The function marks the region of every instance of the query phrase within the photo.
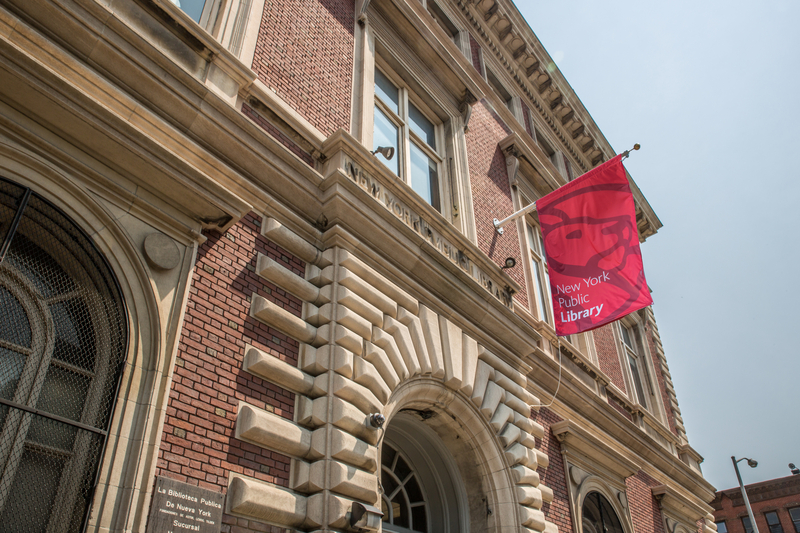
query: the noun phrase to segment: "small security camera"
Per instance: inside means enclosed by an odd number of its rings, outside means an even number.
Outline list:
[[[385,416],[380,413],[373,413],[368,415],[368,421],[370,426],[377,429],[382,428],[386,420]]]

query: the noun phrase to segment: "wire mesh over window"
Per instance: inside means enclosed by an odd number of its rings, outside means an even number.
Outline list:
[[[58,209],[28,189],[0,178],[0,335],[0,511],[0,532],[26,533],[43,532],[54,533],[79,532],[84,529],[109,426],[127,346],[127,328],[123,301],[112,271],[89,237]]]

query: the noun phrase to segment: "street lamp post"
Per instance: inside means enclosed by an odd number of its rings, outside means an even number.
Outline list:
[[[731,460],[732,460],[739,483],[741,492],[743,497],[746,508],[751,524],[754,533],[759,533],[758,529],[751,507],[738,467],[738,461],[747,460],[747,465],[754,469],[758,464],[756,460],[745,458],[736,459],[735,456],[731,456]]]

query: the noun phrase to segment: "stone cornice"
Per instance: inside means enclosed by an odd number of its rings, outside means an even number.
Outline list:
[[[559,139],[562,149],[572,156],[581,171],[586,172],[599,163],[612,157],[615,153],[585,108],[512,2],[508,0],[456,0],[462,13],[505,69],[527,98],[530,106],[550,128],[551,132]],[[663,225],[629,174],[632,191],[637,201],[637,219],[642,241],[656,232]]]
[[[167,203],[210,228],[225,229],[251,209],[285,211],[283,205],[295,203],[306,220],[315,221],[319,214],[318,195],[322,176],[241,113],[236,106],[240,92],[246,92],[255,76],[224,51],[212,53],[183,34],[175,35],[163,28],[164,21],[152,18],[134,2],[114,3],[119,12],[90,0],[79,0],[87,9],[59,12],[59,17],[36,21],[41,30],[33,28],[4,9],[0,13],[1,22],[9,28],[0,42],[7,69],[27,74],[14,76],[18,94],[43,95],[33,108],[40,114],[44,123],[61,116],[56,128],[66,140],[81,138],[81,150],[104,162],[122,176],[150,191],[154,202]],[[57,34],[66,26],[83,28],[85,34],[74,36],[73,43],[94,43],[85,50],[63,50],[53,41],[41,37],[40,31]],[[106,52],[94,59],[88,56],[99,45]],[[97,134],[80,134],[79,128],[91,127]],[[288,180],[273,179],[278,175],[294,177]],[[13,103],[14,93],[9,92],[6,100]],[[312,129],[303,134],[314,138]]]
[[[650,488],[654,497],[658,502],[659,508],[688,523],[694,525],[697,521],[705,518],[708,513],[712,510],[711,506],[705,503],[692,500],[686,497],[684,491],[679,491],[667,485],[663,484]]]
[[[797,495],[800,499],[800,475],[793,475],[757,483],[750,484],[745,486],[746,491],[751,504],[776,498]],[[744,505],[740,489],[736,487],[717,492],[715,502],[719,502],[723,496],[730,499],[732,506],[736,507]]]
[[[352,136],[343,130],[338,130],[323,144],[323,152],[326,158],[325,181],[322,187],[325,196],[335,181],[331,177],[342,176],[365,192],[373,204],[367,206],[368,210],[391,221],[402,231],[408,234],[418,246],[453,274],[463,279],[464,284],[481,286],[511,310],[511,298],[503,292],[515,293],[522,289],[508,274],[492,261],[472,242],[449,223],[433,208],[421,199],[402,183],[384,166],[376,163],[374,156]],[[337,219],[346,226],[351,219],[342,213],[330,214],[326,212],[327,220],[332,223]],[[379,204],[380,209],[372,209],[375,203]]]
[[[550,426],[552,433],[559,441],[569,456],[576,455],[591,464],[596,464],[619,477],[621,481],[639,471],[640,467],[632,461],[617,452],[592,433],[571,420],[564,420]]]
[[[558,396],[558,405],[551,407],[563,418],[574,421],[596,435],[608,435],[603,441],[613,447],[616,453],[623,454],[630,461],[640,465],[641,469],[656,479],[674,486],[681,486],[697,497],[699,501],[710,502],[714,497],[714,488],[702,475],[676,456],[670,453],[632,422],[623,416],[613,407],[605,402],[598,401],[594,392],[577,380],[562,380]],[[558,361],[537,349],[533,351],[535,356],[527,361],[533,366],[536,378],[529,381],[537,388],[533,392],[546,401],[551,397],[558,381]]]

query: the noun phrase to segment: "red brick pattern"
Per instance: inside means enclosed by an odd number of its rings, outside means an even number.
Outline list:
[[[504,235],[497,234],[492,222],[494,218],[502,219],[514,211],[505,157],[498,143],[511,132],[502,121],[482,100],[474,105],[466,138],[473,203],[479,248],[485,253],[498,265],[504,264],[506,258],[512,257],[517,260],[516,266],[505,271],[523,287],[520,293],[516,293],[515,298],[520,305],[528,307],[529,303],[525,283],[523,262],[528,258],[522,257],[518,233],[515,224],[506,225]]]
[[[770,531],[764,513],[771,511],[777,512],[784,533],[794,533],[795,529],[789,513],[789,509],[800,506],[800,494],[795,486],[784,486],[779,490],[784,494],[779,497],[764,499],[760,501],[758,496],[754,497],[752,485],[747,485],[746,489],[751,501],[751,506],[758,529],[761,533]],[[734,506],[733,501],[723,493],[717,492],[719,501],[711,502],[715,509],[714,514],[715,521],[725,521],[729,533],[746,533],[741,518],[747,514],[742,498],[738,498],[739,505]],[[787,479],[788,478],[780,478],[775,482]]]
[[[617,327],[613,322],[593,331],[593,335],[600,368],[622,392],[627,392],[616,344],[614,337],[612,328]]]
[[[243,401],[289,419],[293,418],[294,394],[242,370],[245,343],[249,343],[296,366],[299,346],[297,341],[249,317],[250,298],[256,293],[299,316],[302,304],[298,299],[254,274],[257,252],[261,252],[299,275],[304,276],[305,264],[260,235],[261,218],[251,212],[224,235],[212,232],[198,251],[171,387],[156,474],[217,491],[226,492],[229,472],[235,472],[283,486],[289,485],[289,457],[234,439],[234,425],[238,403]],[[281,531],[250,521],[246,527],[228,516],[224,531],[233,533],[247,531]]]
[[[627,497],[635,533],[664,533],[663,522],[657,500],[652,495],[651,488],[662,483],[640,470],[637,474],[626,479]]]
[[[279,129],[260,115],[247,104],[242,104],[242,113],[253,121],[278,141],[313,168],[314,164],[312,156],[307,152],[303,151],[297,144],[288,137]]]
[[[633,420],[632,414],[628,411],[615,399],[609,396],[607,400],[610,405],[621,414],[630,421],[634,421]]]
[[[669,427],[673,434],[677,435],[677,431],[675,423],[675,414],[672,409],[668,393],[666,387],[666,379],[663,373],[661,363],[656,350],[656,344],[653,335],[652,327],[646,323],[645,330],[646,339],[652,359],[652,362],[662,399],[667,415]]]
[[[480,57],[480,46],[477,40],[470,34],[469,36],[470,40],[471,57],[474,68],[480,73],[481,72]]]
[[[285,0],[265,3],[264,10],[252,67],[260,79],[302,116],[327,136],[339,128],[349,129],[354,45],[354,2],[350,0]]]
[[[541,483],[553,490],[554,497],[552,502],[543,504],[542,510],[547,520],[557,525],[560,533],[573,533],[573,528],[567,486],[567,479],[560,444],[550,430],[550,426],[563,420],[548,408],[541,408],[538,413],[534,412],[531,418],[544,427],[545,431],[544,439],[536,439],[536,447],[548,455],[549,463],[547,468],[538,468]]]

